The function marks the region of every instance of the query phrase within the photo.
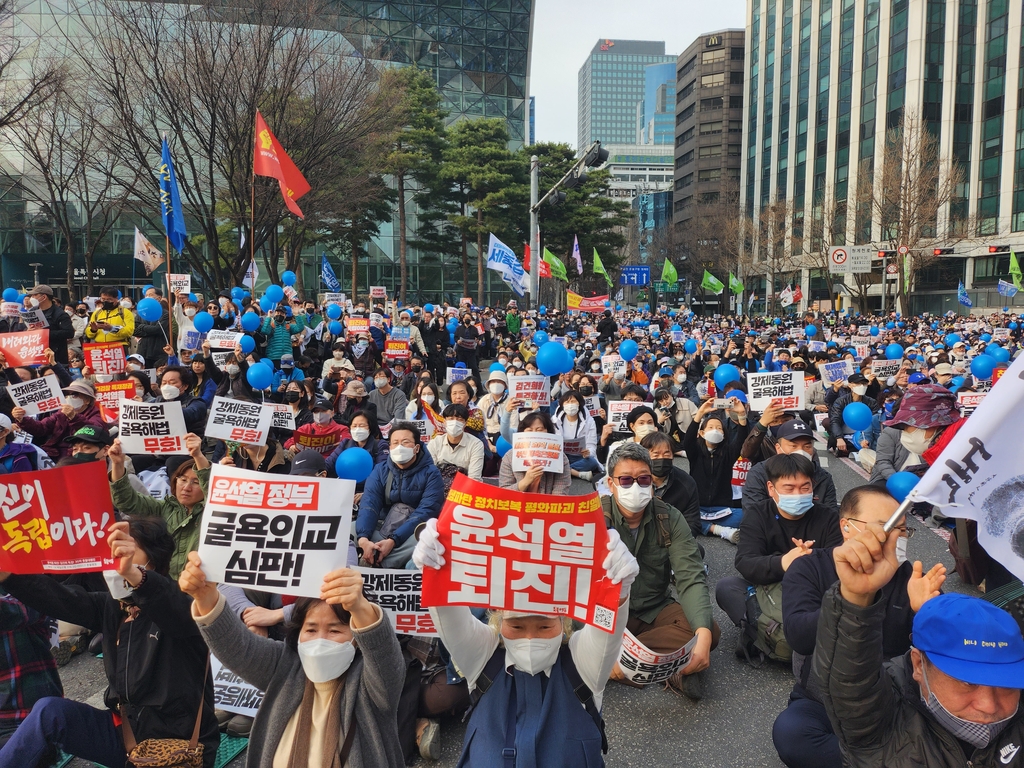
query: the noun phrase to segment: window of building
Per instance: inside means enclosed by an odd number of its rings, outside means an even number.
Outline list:
[[[681,77],[693,70],[696,65],[697,57],[695,56],[689,60],[678,70],[677,77]]]
[[[693,173],[691,173],[679,178],[676,182],[675,187],[678,190],[685,188],[689,186],[693,183]]]
[[[703,52],[702,57],[702,64],[706,65],[719,62],[723,62],[725,59],[725,49],[718,49],[720,50],[708,51]]]
[[[723,86],[725,83],[725,72],[721,73],[714,73],[706,75],[702,75],[701,80],[701,87],[706,88]]]
[[[722,109],[724,105],[724,97],[714,97],[707,99],[702,99],[700,103],[700,111],[705,112]]]
[[[730,156],[741,156],[741,144],[729,144],[727,154]]]
[[[745,57],[744,54],[744,47],[731,47],[731,60],[736,61],[743,61]]]
[[[738,181],[740,178],[740,168],[725,168],[725,179],[732,181]]]
[[[719,181],[721,177],[721,168],[714,168],[712,169],[706,169],[698,171],[698,182],[706,182]]]
[[[681,100],[686,98],[692,94],[695,88],[696,80],[692,80],[677,94],[677,100]]]
[[[690,105],[678,113],[676,117],[676,125],[680,124],[692,117],[695,111],[696,104],[690,104]]]
[[[694,158],[694,151],[690,149],[690,151],[682,155],[677,159],[676,164],[676,169],[684,167],[692,162]]]
[[[722,121],[716,121],[714,122],[700,123],[700,135],[704,135],[717,134],[722,132]]]
[[[742,85],[744,81],[744,73],[741,71],[730,71],[730,77],[729,81],[731,85]]]
[[[721,145],[715,145],[711,146],[699,147],[699,158],[706,158],[717,157],[721,155]]]
[[[695,128],[691,127],[680,134],[677,140],[677,145],[681,145],[684,144],[693,138],[695,133]]]
[[[742,133],[742,120],[730,120],[728,123],[728,133]]]

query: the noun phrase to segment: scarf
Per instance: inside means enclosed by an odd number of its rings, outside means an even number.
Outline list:
[[[307,678],[299,713],[299,717],[289,760],[289,768],[309,768],[309,746],[311,738],[312,710],[316,694],[314,683]],[[343,689],[345,676],[341,676],[337,682],[337,686],[331,697],[328,707],[328,717],[323,738],[323,768],[343,768],[341,763],[339,739],[341,720],[341,707],[340,694]],[[355,727],[355,721],[349,727]]]

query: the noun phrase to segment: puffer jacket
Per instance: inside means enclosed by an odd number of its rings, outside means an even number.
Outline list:
[[[425,445],[420,444],[417,456],[412,466],[402,470],[390,458],[376,465],[366,481],[360,504],[356,527],[358,538],[370,538],[380,521],[385,519],[392,504],[403,503],[413,507],[413,511],[406,520],[395,532],[396,544],[400,545],[412,534],[418,524],[432,517],[436,518],[439,514],[445,498],[444,482]]]
[[[864,609],[841,599],[837,584],[825,594],[819,619],[812,671],[812,684],[817,686],[844,755],[844,766],[851,768],[919,768],[924,765],[930,768],[995,768],[1018,765],[1024,757],[1014,760],[1024,740],[1024,710],[1019,710],[1001,733],[986,747],[966,754],[957,739],[938,724],[925,707],[919,686],[913,678],[910,652],[883,667],[883,625],[885,621],[886,601],[878,601]]]
[[[854,402],[853,393],[846,393],[835,399],[831,405],[829,411],[829,418],[830,422],[829,431],[830,435],[834,438],[842,437],[845,434],[850,434],[855,431],[845,425],[842,414],[846,406]],[[859,401],[868,407],[872,413],[876,412],[878,408],[876,401],[872,398],[864,395]]]
[[[69,419],[61,410],[40,419],[24,418],[18,425],[26,432],[32,435],[35,442],[54,462],[71,455],[71,445],[64,439],[86,426],[105,427],[98,406],[94,400],[80,412],[75,414]]]
[[[267,337],[266,357],[278,363],[283,355],[292,353],[291,336],[302,331],[298,323],[287,320],[279,325],[268,315],[264,320],[258,331]]]
[[[880,482],[884,483],[891,475],[900,470],[911,454],[901,443],[902,430],[892,427],[883,427],[876,444],[876,462],[872,470],[870,481],[874,483]]]

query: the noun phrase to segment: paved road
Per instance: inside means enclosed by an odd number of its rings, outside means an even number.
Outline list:
[[[773,663],[756,670],[734,657],[738,631],[715,604],[715,617],[722,628],[721,644],[712,655],[703,700],[697,704],[655,686],[639,690],[611,682],[606,690],[604,707],[610,750],[606,760],[609,768],[640,768],[701,765],[707,768],[745,768],[782,766],[771,743],[771,726],[778,712],[785,708],[793,681],[790,669]],[[100,661],[86,654],[75,658],[61,670],[67,696],[99,706],[105,682]],[[941,560],[950,570],[953,564],[943,539],[919,523],[917,535],[908,543],[909,556],[928,565]],[[715,581],[733,573],[734,546],[718,538],[704,540],[713,595]],[[835,459],[821,449],[818,454],[833,474],[840,497],[850,489],[867,481],[848,461]],[[464,727],[456,721],[443,723],[443,757],[435,766],[449,768],[457,763]],[[964,590],[955,574],[947,582],[947,589]],[[590,486],[575,479],[572,491],[583,494]],[[229,768],[244,768],[244,754],[231,763]],[[76,760],[71,766],[85,768],[90,764]]]

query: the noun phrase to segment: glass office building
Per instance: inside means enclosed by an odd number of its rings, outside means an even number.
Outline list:
[[[670,144],[674,143],[675,125],[676,81],[676,69],[675,64],[648,65],[645,69],[644,98],[637,106],[637,144]]]

